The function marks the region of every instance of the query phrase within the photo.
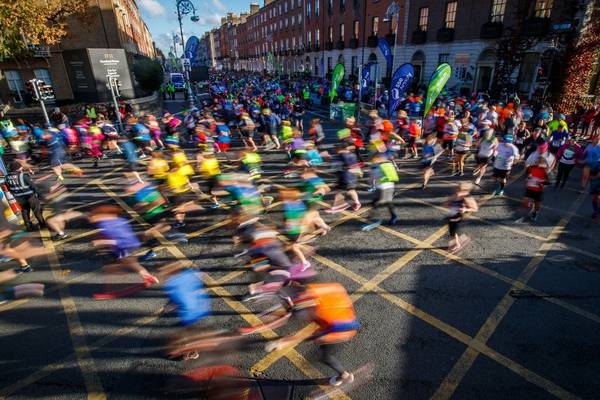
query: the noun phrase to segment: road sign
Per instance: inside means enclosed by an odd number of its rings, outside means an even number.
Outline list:
[[[182,66],[184,69],[185,70],[191,70],[191,62],[189,58],[181,58]]]

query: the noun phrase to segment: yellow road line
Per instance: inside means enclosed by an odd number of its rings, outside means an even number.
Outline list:
[[[572,394],[552,382],[497,352],[483,343],[445,322],[407,302],[399,297],[390,293],[382,288],[376,286],[371,289],[371,292],[378,295],[412,315],[418,318],[456,340],[486,356],[519,375],[528,381],[553,394],[561,398],[576,398]],[[316,260],[344,276],[364,286],[369,280],[340,265],[331,260],[321,256],[314,256]],[[352,297],[355,302],[366,293],[359,289],[360,293],[355,293]]]
[[[64,311],[69,331],[79,368],[81,371],[88,396],[88,398],[99,399],[106,399],[106,395],[104,392],[101,381],[97,374],[95,363],[85,337],[85,332],[79,318],[75,303],[67,287],[63,286],[58,289],[60,298]],[[41,231],[41,236],[45,246],[50,252],[47,257],[54,277],[56,281],[61,281],[65,279],[60,273],[60,263],[53,244],[49,238],[51,234],[45,229]]]
[[[216,285],[216,281],[203,272],[203,277],[210,291],[221,297],[224,302],[242,318],[252,325],[262,324],[262,321],[240,302],[231,299],[231,293],[222,287]],[[292,348],[284,355],[306,376],[313,379],[322,377],[322,374],[309,363],[302,355]],[[113,192],[101,183],[96,184],[108,195],[113,198],[124,210],[140,224],[148,226],[149,224],[141,218],[138,214]],[[182,260],[189,260],[177,245],[168,243],[166,239],[161,233],[157,232],[155,238],[176,258]],[[334,397],[340,399],[350,399],[348,396],[330,387],[321,387],[330,397]],[[268,339],[277,337],[277,334],[272,330],[266,330],[260,333],[264,337]]]
[[[580,195],[577,200],[573,203],[568,212],[555,227],[532,259],[518,277],[516,281],[526,284],[536,271],[553,245],[553,242],[556,241],[585,197]],[[451,398],[466,374],[469,370],[480,353],[470,347],[460,358],[453,367],[431,398],[435,400],[442,400]],[[494,309],[482,326],[475,337],[475,340],[482,343],[486,343],[493,334],[516,300],[509,293],[517,287],[513,285]],[[570,394],[565,396],[561,395],[560,398],[575,398]]]
[[[367,293],[376,288],[379,284],[408,263],[424,250],[411,250],[395,262],[369,280],[321,256],[316,254],[312,257],[322,263],[354,280],[362,285],[358,291],[351,296],[352,301],[355,302]],[[286,355],[282,353],[277,355],[270,355],[264,358],[257,363],[260,367],[266,369],[280,358]],[[444,226],[430,236],[426,241],[428,243],[434,243],[440,236],[444,234],[447,228]],[[315,331],[318,328],[314,327]]]
[[[569,303],[552,297],[547,293],[529,286],[488,268],[473,261],[465,259],[457,255],[431,245],[427,245],[424,241],[417,239],[411,236],[395,230],[386,226],[380,225],[377,229],[415,244],[419,248],[427,249],[435,253],[494,278],[514,286],[521,290],[525,290],[531,292],[542,300],[552,303],[594,322],[600,323],[600,316],[580,308]],[[370,222],[364,218],[355,215],[353,218],[364,223]],[[555,243],[554,246],[560,246],[562,243]]]

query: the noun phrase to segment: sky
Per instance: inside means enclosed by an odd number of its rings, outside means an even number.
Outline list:
[[[171,46],[173,46],[172,33],[175,32],[179,35],[179,28],[176,11],[176,0],[136,0],[137,4],[157,46],[167,55]],[[248,11],[250,7],[251,0],[190,0],[194,5],[197,11],[196,15],[200,18],[198,22],[192,22],[190,18],[192,14],[185,15],[183,24],[184,38],[194,35],[199,37],[205,32],[219,25],[221,17],[226,15],[227,12],[233,12],[239,15],[241,12]],[[182,50],[180,45],[177,46],[177,55],[181,55]],[[264,0],[255,1],[262,5]]]

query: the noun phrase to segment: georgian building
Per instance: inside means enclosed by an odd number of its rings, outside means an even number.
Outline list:
[[[454,71],[448,86],[451,90],[464,93],[476,90],[488,90],[497,76],[498,48],[517,37],[521,40],[520,62],[510,78],[520,93],[530,97],[551,80],[551,74],[559,73],[562,58],[569,42],[576,36],[583,11],[593,0],[397,0],[398,12],[386,15],[393,0],[265,0],[263,5],[253,4],[244,19],[230,14],[223,18],[219,31],[227,30],[227,51],[221,51],[218,63],[225,68],[259,71],[267,70],[284,73],[307,72],[316,77],[326,76],[339,63],[345,64],[347,76],[358,75],[360,65],[376,61],[378,81],[385,80],[401,63],[410,62],[415,66],[418,82],[426,83],[434,69],[442,62],[449,62]],[[378,39],[385,39],[389,44],[395,57],[389,72],[382,52],[378,47]],[[232,34],[237,35],[237,40],[232,40]]]
[[[76,84],[69,76],[68,61],[65,53],[90,49],[124,49],[128,63],[130,67],[135,58],[142,57],[156,58],[156,50],[149,30],[142,18],[135,0],[98,0],[90,5],[90,15],[85,25],[75,18],[71,23],[67,23],[67,34],[58,45],[50,46],[38,46],[33,57],[26,62],[19,62],[15,60],[3,60],[0,64],[0,99],[2,103],[16,105],[25,105],[27,94],[25,90],[25,82],[34,78],[41,79],[53,87],[57,103],[75,100]]]

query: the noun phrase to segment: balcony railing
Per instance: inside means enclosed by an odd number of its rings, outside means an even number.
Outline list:
[[[427,31],[417,30],[412,33],[412,40],[411,40],[413,44],[422,44],[426,42],[427,40]]]
[[[503,22],[488,22],[481,25],[480,37],[483,39],[496,39],[501,37],[503,32]]]
[[[333,50],[333,42],[329,41],[325,43],[325,49],[328,50]]]
[[[378,38],[376,35],[372,35],[368,37],[367,43],[368,47],[377,47],[378,42]]]
[[[336,49],[341,50],[343,50],[345,47],[345,42],[343,40],[339,40],[336,44]]]
[[[355,49],[358,48],[359,42],[358,38],[352,38],[351,40],[350,38],[349,46],[351,49]]]
[[[551,20],[548,18],[543,18],[535,17],[529,19],[524,22],[523,29],[523,34],[530,37],[537,36],[543,36],[547,35],[550,31],[551,24]]]
[[[445,43],[450,42],[454,40],[454,28],[442,28],[438,30],[437,35],[437,41],[440,42]]]

